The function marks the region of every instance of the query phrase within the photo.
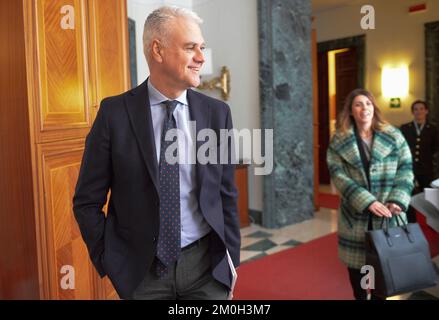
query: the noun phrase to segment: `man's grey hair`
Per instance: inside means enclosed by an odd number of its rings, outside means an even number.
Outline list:
[[[194,12],[188,9],[182,8],[175,6],[164,6],[155,10],[150,14],[148,16],[145,22],[143,36],[143,43],[144,53],[148,61],[151,52],[153,39],[157,38],[161,40],[166,47],[169,35],[169,31],[168,24],[172,19],[182,17],[191,20],[199,25],[203,22],[201,18]]]

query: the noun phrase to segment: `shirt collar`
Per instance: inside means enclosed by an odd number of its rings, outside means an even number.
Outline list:
[[[165,101],[170,100],[175,100],[179,102],[179,103],[187,106],[188,105],[187,98],[187,90],[184,90],[180,96],[175,99],[172,99],[168,98],[155,88],[148,79],[147,84],[150,103],[151,106],[159,105]]]

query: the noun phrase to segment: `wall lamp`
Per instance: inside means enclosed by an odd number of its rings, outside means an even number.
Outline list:
[[[220,77],[216,77],[210,80],[204,81],[197,87],[197,89],[204,90],[208,89],[212,90],[216,89],[220,91],[223,100],[226,101],[228,100],[230,93],[230,85],[231,81],[230,72],[226,66],[222,66]],[[210,48],[206,48],[204,51],[205,62],[203,66],[200,71],[200,76],[206,75],[210,75],[213,73],[212,62],[212,51]]]
[[[407,96],[409,92],[409,67],[405,65],[397,68],[389,67],[384,67],[382,71],[382,93],[385,98],[390,99],[390,108],[399,108],[401,105],[401,99]]]

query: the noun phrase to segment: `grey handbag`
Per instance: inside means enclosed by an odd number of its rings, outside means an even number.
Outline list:
[[[366,264],[370,265],[374,267],[375,275],[375,287],[374,294],[378,296],[385,297],[401,294],[423,289],[434,286],[438,283],[438,276],[430,256],[429,245],[418,223],[406,223],[396,215],[398,226],[394,227],[389,227],[389,219],[383,218],[381,228],[376,230],[370,230],[366,232]]]

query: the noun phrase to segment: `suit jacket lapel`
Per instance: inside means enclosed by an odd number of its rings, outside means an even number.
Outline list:
[[[126,96],[126,107],[135,135],[144,161],[158,193],[159,191],[158,165],[156,155],[156,150],[152,120],[151,112],[148,94],[147,80],[140,85],[129,92]]]
[[[196,131],[197,137],[200,130],[210,127],[210,109],[209,105],[205,102],[193,91],[189,89],[187,94],[189,106],[189,109],[191,120],[196,122]],[[196,162],[196,171],[198,187],[198,192],[200,191],[203,182],[205,166],[198,163],[198,159]],[[200,147],[204,143],[205,142],[196,140],[196,155]]]

